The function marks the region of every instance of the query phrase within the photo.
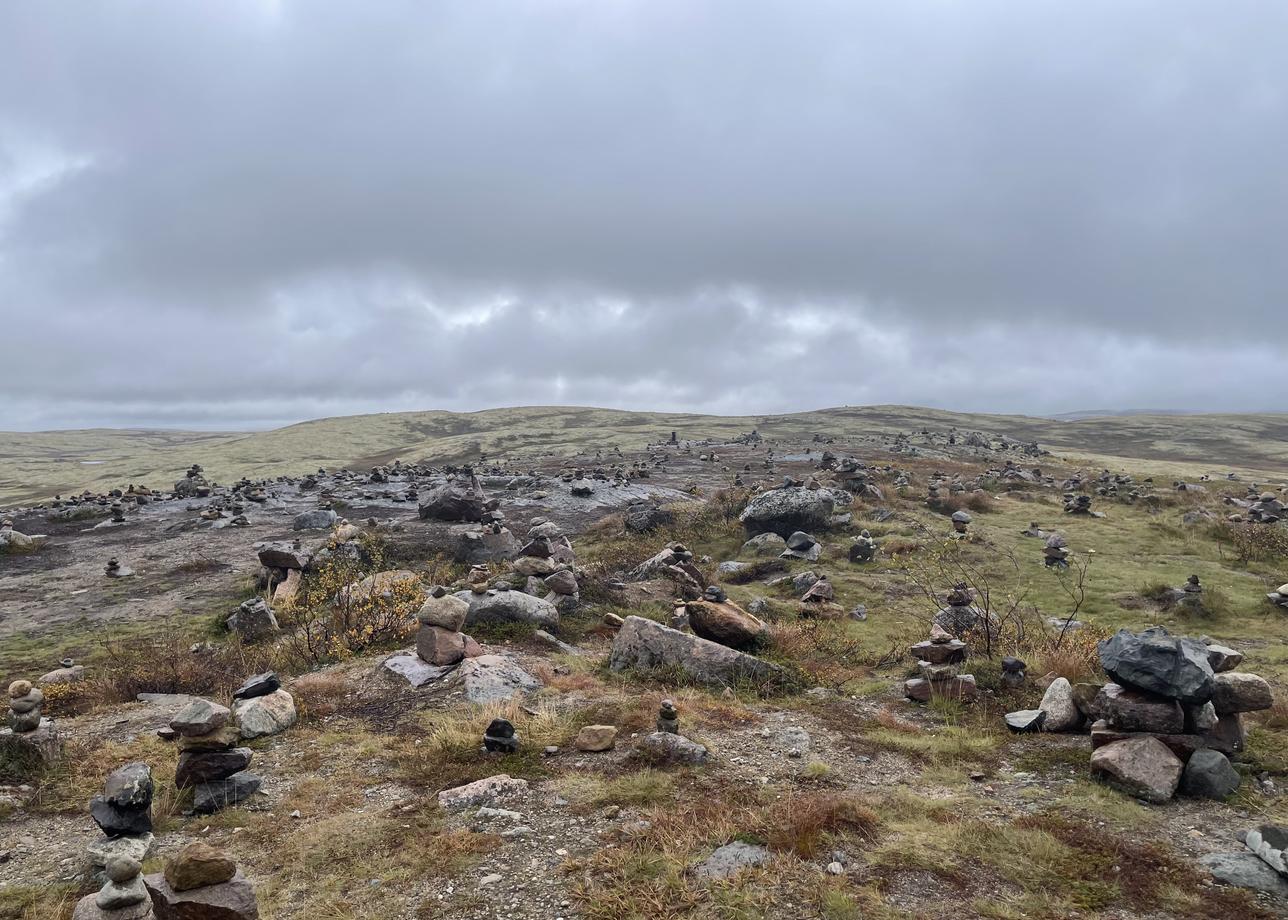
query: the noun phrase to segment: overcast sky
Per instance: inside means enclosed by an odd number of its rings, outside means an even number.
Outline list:
[[[92,426],[261,427],[326,415],[389,410],[567,404],[751,414],[878,402],[1039,414],[1094,408],[1288,410],[1288,3],[1201,0],[1022,2],[597,0],[62,3],[0,0],[0,430]]]

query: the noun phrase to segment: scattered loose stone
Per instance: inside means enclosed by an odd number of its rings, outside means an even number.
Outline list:
[[[609,750],[613,748],[618,731],[616,727],[611,725],[592,725],[581,728],[574,742],[574,746],[579,750],[587,752],[599,752]]]

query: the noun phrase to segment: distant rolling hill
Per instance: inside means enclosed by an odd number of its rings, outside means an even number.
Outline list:
[[[916,431],[974,430],[1026,440],[1092,465],[1142,469],[1187,476],[1231,470],[1267,478],[1288,477],[1288,414],[1250,414],[1097,416],[1072,420],[964,413],[904,406],[869,406],[767,416],[717,416],[568,407],[503,408],[470,413],[435,411],[378,414],[322,419],[262,432],[228,433],[107,429],[0,434],[0,503],[15,504],[88,489],[99,491],[133,482],[166,489],[195,461],[218,481],[301,474],[320,467],[368,467],[395,459],[452,462],[475,457],[482,451],[495,458],[518,453],[558,455],[611,446],[634,450],[677,431],[682,438],[726,439],[756,428],[766,437],[808,438],[818,432],[843,440]]]

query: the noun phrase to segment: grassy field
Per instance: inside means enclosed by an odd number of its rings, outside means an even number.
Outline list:
[[[208,477],[221,482],[306,473],[318,467],[366,467],[395,460],[449,462],[488,457],[555,455],[616,446],[638,450],[645,442],[664,440],[675,430],[681,438],[721,440],[756,429],[767,438],[808,438],[818,433],[842,439],[877,438],[927,431],[943,434],[953,428],[1037,442],[1045,448],[1095,467],[1191,478],[1206,472],[1221,475],[1232,470],[1249,477],[1278,480],[1288,476],[1288,414],[1107,417],[1067,421],[1017,416],[966,414],[914,407],[876,406],[828,409],[776,416],[715,416],[566,407],[503,408],[471,413],[437,411],[381,414],[322,419],[264,432],[226,433],[97,429],[30,433],[0,433],[0,503],[28,502],[87,489],[102,490],[132,483],[167,489],[192,462],[202,463]]]

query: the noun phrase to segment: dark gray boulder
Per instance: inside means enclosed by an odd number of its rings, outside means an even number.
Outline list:
[[[1222,753],[1208,749],[1204,749],[1195,752],[1189,759],[1183,771],[1180,788],[1181,792],[1189,796],[1222,800],[1236,791],[1240,784],[1241,778],[1228,759]]]
[[[1208,650],[1200,641],[1184,637],[1172,637],[1163,627],[1153,627],[1138,634],[1123,629],[1109,639],[1101,640],[1098,647],[1102,667],[1118,683],[1189,704],[1201,704],[1213,697],[1214,675],[1208,660]]]

